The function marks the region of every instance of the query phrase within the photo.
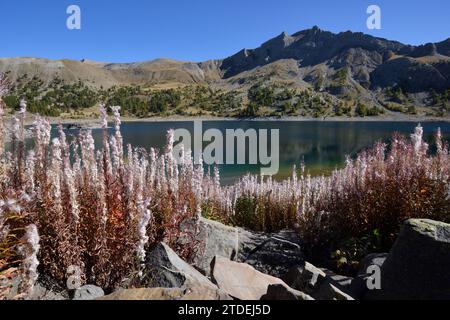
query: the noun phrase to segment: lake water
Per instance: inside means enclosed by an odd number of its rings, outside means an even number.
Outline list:
[[[283,178],[289,176],[293,165],[298,164],[303,160],[306,165],[306,169],[313,175],[326,174],[335,168],[343,166],[347,155],[353,156],[362,150],[372,145],[378,140],[387,141],[395,131],[410,136],[417,124],[413,122],[390,122],[354,121],[344,122],[332,121],[328,122],[318,121],[203,121],[203,131],[212,128],[216,128],[222,131],[225,137],[225,129],[242,129],[246,130],[250,128],[258,129],[278,129],[280,137],[279,145],[280,149],[280,170],[277,178]],[[151,147],[161,148],[165,145],[167,129],[187,128],[193,136],[193,122],[166,121],[168,122],[126,122],[122,124],[121,130],[125,144],[130,143],[134,146],[143,147],[147,149]],[[261,168],[257,165],[221,165],[220,169],[223,184],[229,184],[248,172],[258,174]],[[448,142],[450,138],[450,123],[442,122],[427,122],[422,124],[427,141],[432,141],[433,136],[437,129],[441,128],[444,137]],[[93,130],[94,137],[97,144],[101,143],[101,130]],[[68,133],[74,134],[77,130],[67,130]]]

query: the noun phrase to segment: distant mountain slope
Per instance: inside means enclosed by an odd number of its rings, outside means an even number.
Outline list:
[[[143,84],[153,84],[167,82],[175,82],[181,84],[205,83],[219,77],[217,73],[217,67],[207,68],[211,63],[205,63],[201,64],[189,62],[182,62],[165,59],[160,59],[151,61],[136,63],[103,63],[87,61],[61,60],[53,60],[34,58],[4,58],[0,60],[0,72],[9,72],[9,78],[13,81],[25,74],[29,76],[36,76],[42,79],[47,83],[57,77],[62,79],[69,83],[80,80],[88,82],[97,87],[110,87],[114,85]],[[201,66],[205,66],[203,70]]]
[[[295,60],[298,64],[299,69],[304,71],[302,80],[309,82],[317,82],[317,77],[322,76],[324,82],[329,82],[333,75],[333,71],[344,68],[348,69],[350,77],[346,84],[351,85],[351,80],[355,80],[360,85],[368,89],[398,85],[403,86],[414,93],[431,89],[441,90],[450,87],[450,39],[437,44],[431,44],[415,47],[359,33],[345,32],[337,34],[321,30],[317,27],[296,33],[291,36],[284,33],[266,42],[258,48],[251,50],[245,49],[230,57],[223,60],[221,67],[225,79],[238,75],[243,72],[264,66],[280,60],[291,59]]]
[[[423,105],[433,91],[443,91],[450,88],[450,38],[442,42],[413,46],[360,33],[354,33],[349,31],[336,34],[315,27],[290,35],[284,32],[254,49],[244,49],[225,59],[197,63],[162,59],[132,63],[105,63],[89,61],[52,60],[33,58],[0,58],[0,72],[8,72],[10,80],[15,81],[25,74],[38,77],[47,83],[58,77],[69,83],[80,80],[96,88],[129,85],[138,85],[159,88],[199,84],[227,90],[236,90],[245,92],[255,84],[280,83],[299,88],[309,88],[318,92],[326,92],[334,96],[368,101],[378,105],[387,99],[383,91],[393,88],[412,95],[411,102]]]

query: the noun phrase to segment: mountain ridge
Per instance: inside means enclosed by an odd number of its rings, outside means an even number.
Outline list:
[[[13,83],[25,75],[36,77],[43,80],[45,86],[57,77],[68,83],[82,81],[95,88],[106,88],[134,85],[144,86],[155,90],[160,89],[199,85],[227,91],[236,90],[245,94],[255,85],[262,86],[280,85],[302,90],[306,89],[329,95],[338,100],[363,101],[368,104],[385,107],[388,102],[406,103],[421,106],[428,106],[435,92],[444,92],[450,88],[450,38],[434,43],[428,43],[416,46],[357,32],[346,31],[338,33],[321,30],[318,26],[291,34],[284,32],[266,41],[255,49],[243,49],[228,57],[200,62],[182,61],[165,58],[126,63],[99,62],[88,60],[53,60],[42,58],[0,58],[0,72],[6,72]]]
[[[185,70],[191,68],[190,72],[198,71],[195,66],[204,71],[209,69],[213,66],[218,66],[219,72],[212,80],[217,80],[218,75],[225,79],[230,78],[244,72],[279,60],[292,59],[299,61],[303,67],[319,64],[337,55],[346,49],[360,48],[385,54],[393,53],[413,58],[439,54],[450,58],[450,37],[440,42],[423,44],[418,46],[404,44],[400,42],[372,36],[364,33],[347,31],[336,33],[321,30],[317,25],[309,29],[299,31],[291,35],[284,32],[266,41],[256,48],[252,49],[245,48],[224,59],[213,59],[199,62],[183,61],[167,58],[158,58],[150,60],[120,63],[110,62],[103,62],[84,59],[80,60],[64,59],[54,60],[45,58],[25,57],[0,58],[0,72],[10,71],[12,73],[17,70],[8,70],[8,68],[21,63],[29,65],[31,60],[37,63],[48,64],[47,68],[51,69],[51,64],[60,63],[67,63],[92,66],[111,71],[130,68],[136,73],[140,71],[157,72],[165,68],[170,73],[176,67],[180,67]],[[207,77],[203,78],[198,76],[193,78],[198,81],[211,80]],[[141,82],[137,76],[137,83]],[[150,75],[149,80],[153,79]]]

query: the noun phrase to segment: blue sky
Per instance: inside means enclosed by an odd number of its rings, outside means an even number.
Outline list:
[[[446,0],[409,1],[403,0],[347,0],[343,1],[307,0],[129,0],[37,0],[1,0],[0,7],[0,57],[30,56],[51,58],[86,59],[117,62],[140,61],[163,57],[182,60],[201,61],[229,56],[243,48],[253,48],[284,31],[292,33],[317,25],[323,29],[335,32],[350,30],[363,32],[411,44],[442,41],[450,36],[450,25],[449,21],[450,1]],[[378,4],[382,10],[382,30],[367,30],[366,25],[366,10],[369,4]],[[72,4],[80,5],[82,13],[82,29],[70,31],[66,27],[66,8]]]

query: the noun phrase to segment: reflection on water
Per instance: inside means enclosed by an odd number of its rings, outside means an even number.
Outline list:
[[[204,131],[210,128],[216,128],[221,130],[225,136],[225,129],[279,129],[280,135],[280,172],[278,178],[289,176],[293,165],[305,162],[307,170],[314,175],[328,172],[343,165],[347,155],[353,156],[363,149],[369,147],[377,140],[387,140],[395,131],[408,135],[412,133],[417,123],[409,122],[338,122],[302,121],[207,121],[202,123]],[[168,129],[184,128],[189,130],[193,136],[193,122],[131,122],[122,124],[122,133],[125,145],[130,143],[134,146],[148,148],[153,147],[162,148],[165,143],[165,136]],[[248,172],[258,174],[260,170],[258,165],[222,165],[220,169],[223,183],[228,184]],[[423,124],[426,139],[431,141],[436,130],[440,127],[445,139],[450,140],[450,123],[440,122],[428,122]],[[101,142],[101,130],[93,130],[94,138],[98,147]],[[67,134],[77,134],[77,130],[68,130]]]

